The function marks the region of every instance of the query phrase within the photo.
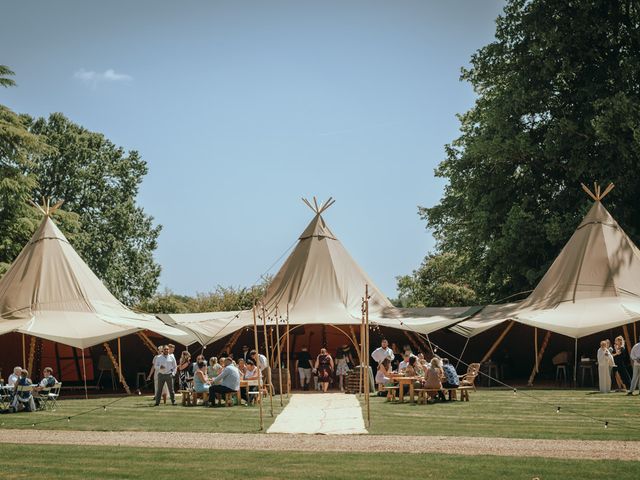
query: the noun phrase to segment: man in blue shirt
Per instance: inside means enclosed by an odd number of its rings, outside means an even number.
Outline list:
[[[454,388],[459,388],[459,379],[458,375],[454,366],[450,364],[447,358],[442,359],[443,366],[443,370],[446,380],[442,384],[443,388],[447,389]]]
[[[220,374],[212,379],[213,384],[211,386],[209,390],[209,398],[211,406],[215,406],[215,402],[216,394],[223,394],[237,392],[240,388],[240,373],[236,366],[233,363],[232,359],[226,358],[224,361],[224,368]]]

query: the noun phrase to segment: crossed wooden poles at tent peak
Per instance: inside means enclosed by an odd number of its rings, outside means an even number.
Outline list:
[[[311,198],[313,198],[313,206],[310,201],[303,197],[302,200],[316,215],[320,215],[336,202],[332,197],[331,197],[320,206],[319,205],[315,196]]]

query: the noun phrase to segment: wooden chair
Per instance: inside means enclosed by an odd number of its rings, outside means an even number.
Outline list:
[[[209,393],[207,392],[203,392],[199,393],[195,391],[191,392],[191,405],[195,406],[198,405],[198,400],[201,399],[204,405],[207,405],[209,400]]]
[[[475,385],[475,380],[479,374],[480,368],[480,363],[473,363],[468,365],[467,373],[459,377],[460,381],[460,387],[472,387],[474,391],[476,390]]]
[[[384,389],[387,393],[387,401],[396,401],[397,397],[397,392],[398,394],[400,386],[385,386]]]

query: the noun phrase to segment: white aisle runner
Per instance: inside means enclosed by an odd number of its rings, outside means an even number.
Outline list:
[[[289,403],[276,418],[266,433],[319,434],[364,434],[368,433],[365,428],[360,404],[355,395],[340,393],[326,393],[322,394],[293,394]]]

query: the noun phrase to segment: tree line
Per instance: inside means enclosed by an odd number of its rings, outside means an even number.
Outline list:
[[[442,198],[435,206],[419,207],[419,215],[436,237],[436,247],[413,273],[398,278],[399,304],[414,306],[464,305],[490,303],[509,298],[523,298],[538,282],[580,222],[591,203],[580,188],[580,183],[614,183],[616,188],[605,200],[606,207],[636,244],[640,239],[640,82],[640,3],[636,0],[509,0],[496,22],[495,40],[472,54],[469,68],[462,68],[461,80],[470,83],[476,94],[475,104],[459,117],[461,134],[445,147],[445,157],[434,173],[448,181]]]

